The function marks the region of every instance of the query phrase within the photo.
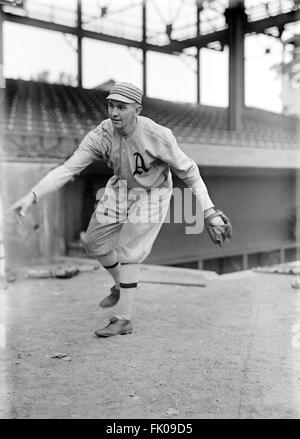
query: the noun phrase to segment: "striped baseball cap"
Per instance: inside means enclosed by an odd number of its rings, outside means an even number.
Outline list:
[[[131,83],[123,82],[119,82],[114,84],[107,99],[111,99],[127,103],[132,103],[137,102],[135,103],[141,104],[142,102],[143,93],[138,87]]]

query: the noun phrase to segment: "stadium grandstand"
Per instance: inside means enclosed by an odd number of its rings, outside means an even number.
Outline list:
[[[5,132],[6,140],[2,153],[9,158],[16,157],[67,158],[73,151],[74,147],[85,133],[99,124],[103,119],[107,118],[106,92],[99,90],[91,90],[55,84],[50,84],[8,79],[6,83],[5,112],[1,122],[1,127]],[[145,98],[143,108],[143,114],[166,126],[172,130],[179,142],[208,145],[220,145],[288,150],[298,150],[299,143],[300,120],[296,117],[290,117],[252,108],[245,108],[243,114],[243,129],[239,131],[228,130],[228,116],[227,109],[198,105],[174,103],[157,99]],[[57,142],[50,150],[43,143],[53,144]],[[14,146],[14,141],[19,135],[21,141]],[[31,148],[33,138],[36,148]]]
[[[179,7],[182,3],[195,8],[197,19],[193,26],[177,29],[170,24],[159,33],[150,28],[146,36],[147,9],[153,1],[145,0],[134,3],[142,10],[139,36],[132,37],[133,30],[130,26],[126,35],[103,26],[101,33],[82,24],[81,1],[77,0],[77,18],[67,23],[54,17],[50,20],[34,14],[28,0],[26,9],[25,2],[2,2],[1,22],[8,21],[74,34],[78,40],[78,86],[73,86],[29,80],[5,78],[5,86],[2,90],[0,122],[1,136],[1,158],[4,204],[8,205],[49,170],[69,157],[78,146],[84,135],[107,117],[106,97],[108,91],[100,88],[89,89],[82,87],[82,54],[81,39],[85,37],[138,48],[143,52],[143,86],[145,94],[142,114],[171,129],[175,135],[180,146],[198,165],[215,203],[227,212],[234,225],[234,240],[222,248],[213,248],[205,234],[184,236],[184,224],[164,224],[147,262],[152,263],[213,270],[222,273],[296,259],[299,248],[297,229],[300,156],[299,142],[300,122],[298,115],[279,114],[255,108],[246,107],[244,101],[244,39],[247,34],[262,33],[281,40],[287,26],[296,26],[300,21],[298,1],[243,2],[239,1],[178,1]],[[33,225],[28,233],[19,238],[14,225],[6,225],[7,263],[13,265],[61,254],[84,256],[80,235],[85,230],[94,207],[97,189],[104,186],[112,171],[100,162],[91,166],[67,186],[41,203],[42,207],[33,212],[31,220]],[[222,50],[226,44],[229,48],[229,108],[214,107],[201,104],[199,70],[197,69],[197,103],[179,103],[147,97],[147,52],[152,51],[177,55],[191,47],[196,49],[195,58],[199,67],[199,52],[204,46],[215,50]],[[201,20],[202,12],[209,9],[218,13],[209,20]],[[104,18],[110,14],[109,1],[98,13]],[[24,239],[24,248],[14,246],[17,239]],[[174,185],[182,188],[183,184],[174,175]],[[131,11],[128,1],[125,6],[119,14]]]

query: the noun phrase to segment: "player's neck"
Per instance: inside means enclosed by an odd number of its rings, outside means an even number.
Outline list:
[[[137,123],[137,117],[135,117],[133,121],[126,126],[120,129],[117,129],[117,130],[122,137],[125,137],[130,135],[131,134],[132,134],[136,127]]]

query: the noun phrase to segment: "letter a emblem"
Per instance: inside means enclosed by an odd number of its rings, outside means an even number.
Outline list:
[[[143,173],[143,171],[146,172],[148,172],[150,168],[147,168],[145,164],[144,160],[141,154],[136,152],[134,155],[136,157],[135,170],[133,174],[133,176],[137,174],[139,175]]]

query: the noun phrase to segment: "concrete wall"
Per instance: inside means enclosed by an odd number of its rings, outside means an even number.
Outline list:
[[[36,205],[31,208],[26,217],[24,226],[18,225],[11,216],[4,219],[4,243],[6,259],[6,267],[11,268],[22,265],[31,263],[35,260],[65,253],[64,225],[64,196],[62,192],[58,192],[50,195]],[[5,209],[22,196],[35,184],[51,169],[58,165],[56,163],[14,162],[1,163],[1,190]]]

